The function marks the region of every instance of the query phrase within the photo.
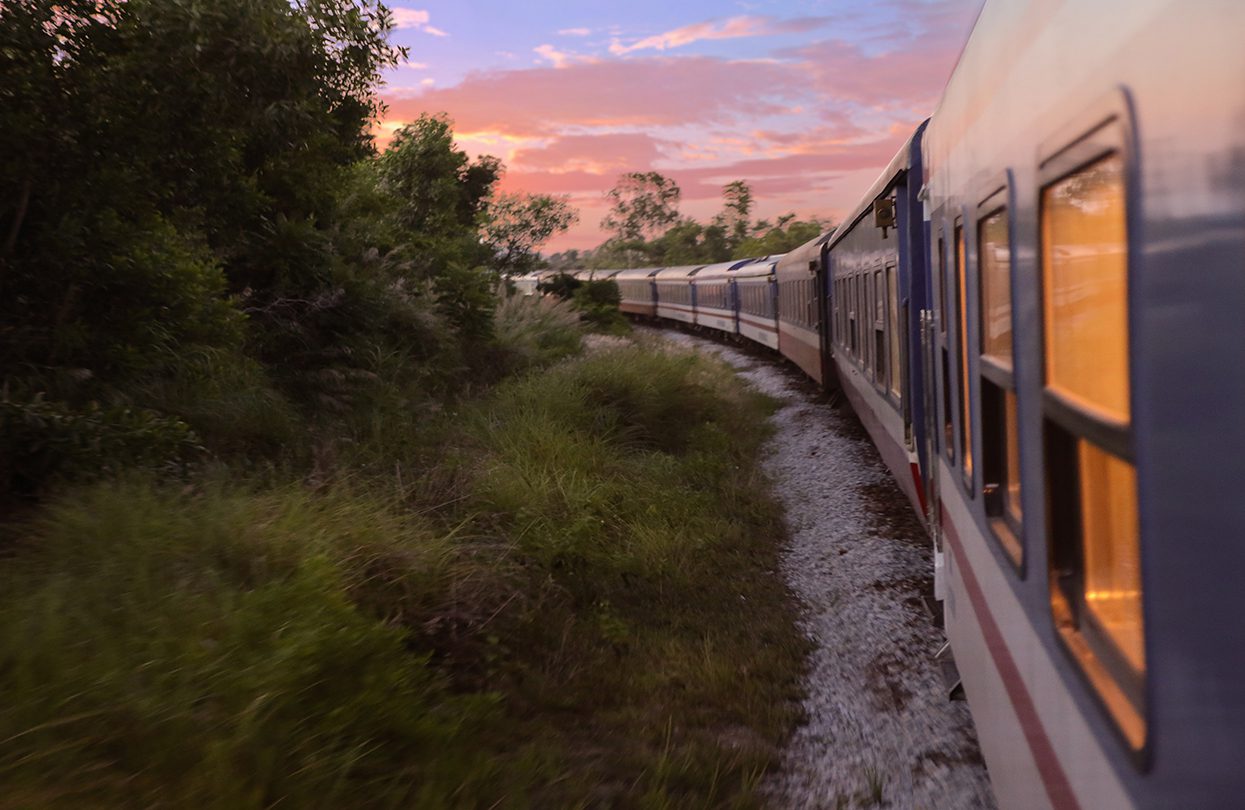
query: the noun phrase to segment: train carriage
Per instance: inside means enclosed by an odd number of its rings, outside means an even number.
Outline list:
[[[777,263],[775,269],[778,297],[778,327],[779,351],[819,383],[827,381],[828,353],[823,342],[821,324],[822,250],[833,231],[828,231],[786,254]]]
[[[612,279],[622,271],[614,269],[583,269],[574,271],[565,271],[578,281],[582,282],[607,280]]]
[[[731,272],[739,267],[751,263],[751,258],[710,265],[702,268],[692,277],[695,301],[694,325],[733,335],[738,334],[736,293],[731,279]]]
[[[655,284],[653,278],[661,268],[648,267],[650,268],[626,269],[618,271],[613,277],[620,290],[620,310],[628,314],[652,318],[657,316],[657,304]]]
[[[692,278],[704,265],[689,265],[661,269],[653,276],[657,299],[656,311],[657,317],[693,324],[695,320],[695,310],[694,289],[692,285]]]
[[[902,147],[860,203],[826,244],[825,307],[830,316],[830,340],[838,382],[903,490],[919,514],[925,513],[924,460],[920,452],[924,438],[924,397],[920,345],[920,313],[927,307],[925,239],[922,204],[918,198],[922,183],[921,140],[925,127],[923,123]]]
[[[517,277],[513,280],[514,286],[517,293],[528,296],[535,295],[538,293],[538,286],[540,282],[545,276],[549,274],[549,271],[533,271]]]
[[[742,336],[775,350],[779,349],[777,301],[777,287],[775,275],[775,268],[782,255],[778,255],[751,261],[731,271],[729,275],[734,286],[737,308],[738,333]]]

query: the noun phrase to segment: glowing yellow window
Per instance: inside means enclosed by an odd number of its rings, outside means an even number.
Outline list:
[[[966,482],[971,481],[973,472],[972,435],[970,420],[971,408],[969,393],[968,368],[969,370],[968,347],[966,257],[963,227],[957,226],[954,233],[955,239],[955,265],[958,327],[957,334],[957,355],[960,363],[959,388],[961,420],[960,427],[960,441],[962,466]]]
[[[1119,156],[1111,156],[1048,187],[1044,193],[1043,237],[1047,248],[1044,254],[1047,383],[1056,394],[1102,418],[1124,423],[1129,420],[1127,342],[1126,229],[1123,190],[1123,165]]]
[[[1083,440],[1079,444],[1079,465],[1085,561],[1084,582],[1086,606],[1093,620],[1112,641],[1132,669],[1141,672],[1145,667],[1141,614],[1141,588],[1136,491],[1136,476],[1133,466]]]
[[[1137,473],[1132,462],[1128,328],[1128,252],[1124,163],[1113,153],[1045,187],[1042,197],[1042,265],[1045,373],[1044,424],[1048,447],[1046,475],[1050,508],[1052,605],[1060,631],[1131,744],[1139,748],[1145,741],[1143,685],[1146,669]]]
[[[1018,567],[1023,564],[1020,449],[1018,412],[1013,367],[1013,324],[1011,282],[1011,248],[1007,208],[997,208],[978,222],[979,306],[981,346],[980,379],[982,472],[985,507],[995,537]],[[1001,191],[996,196],[1000,201],[1005,194]]]

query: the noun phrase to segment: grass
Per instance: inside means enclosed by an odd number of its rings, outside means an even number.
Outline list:
[[[769,402],[743,389],[727,370],[703,358],[632,348],[575,359],[503,384],[459,413],[459,428],[443,439],[439,464],[392,478],[338,476],[331,484],[245,485],[222,473],[176,488],[141,479],[99,484],[62,495],[25,526],[0,563],[0,780],[7,786],[0,807],[640,807],[748,807],[760,804],[755,788],[797,718],[798,682],[806,647],[794,626],[792,600],[775,574],[782,521],[756,464]]]

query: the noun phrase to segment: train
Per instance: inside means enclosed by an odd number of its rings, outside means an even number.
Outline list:
[[[1245,5],[1235,0],[1066,3],[1056,0],[991,0],[984,5],[933,114],[914,131],[841,225],[787,254],[715,265],[582,272],[618,282],[624,312],[753,341],[781,353],[819,384],[842,391],[931,535],[935,597],[941,604],[951,663],[971,709],[996,797],[1004,808],[1224,808],[1245,806],[1245,457]]]

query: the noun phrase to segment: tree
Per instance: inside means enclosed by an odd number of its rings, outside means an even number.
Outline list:
[[[499,194],[488,202],[482,227],[482,235],[493,256],[492,267],[504,276],[520,275],[534,269],[539,260],[538,249],[556,234],[563,233],[579,220],[579,214],[570,204],[569,197],[526,194]]]
[[[0,9],[0,324],[0,366],[6,371],[38,365],[89,369],[94,379],[150,370],[158,353],[200,331],[172,316],[205,289],[248,295],[256,306],[253,319],[261,328],[272,298],[309,299],[329,283],[333,251],[325,249],[342,171],[373,152],[368,127],[382,109],[374,93],[382,68],[396,63],[402,53],[385,42],[393,19],[375,0],[3,0]]]
[[[553,254],[544,259],[544,267],[556,271],[586,268],[593,257],[593,251],[582,252],[576,249],[569,250]]]
[[[401,225],[411,233],[424,239],[453,238],[475,233],[488,198],[502,171],[500,160],[490,156],[483,156],[472,162],[466,153],[454,145],[451,122],[446,115],[424,115],[397,131],[389,148],[380,158],[379,169],[381,186],[397,200],[399,208],[395,213]]]
[[[653,263],[661,265],[683,265],[701,263],[713,263],[728,260],[730,254],[722,227],[716,224],[705,227],[690,218],[685,218],[646,245],[646,252]]]
[[[613,206],[601,225],[604,229],[614,232],[620,242],[636,242],[657,234],[677,220],[681,193],[677,183],[657,172],[632,172],[621,176],[617,184],[607,195]]]
[[[715,217],[714,224],[722,229],[731,249],[740,245],[748,236],[751,225],[750,217],[753,206],[752,190],[744,180],[736,180],[723,187],[724,208],[722,212]]]
[[[827,226],[815,218],[805,221],[795,220],[795,214],[787,214],[778,218],[776,225],[772,226],[766,222],[759,222],[757,228],[765,227],[765,231],[746,239],[736,247],[733,257],[738,259],[785,253],[809,241],[824,232]]]

